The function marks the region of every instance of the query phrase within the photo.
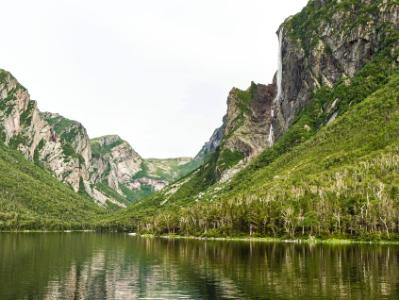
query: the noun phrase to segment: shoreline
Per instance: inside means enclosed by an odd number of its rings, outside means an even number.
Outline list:
[[[0,231],[0,235],[2,233],[72,233],[76,232],[85,233],[94,233],[97,231],[93,230],[3,230],[5,231]]]
[[[127,235],[132,237],[147,238],[157,238],[171,240],[186,240],[209,241],[243,242],[272,243],[297,244],[317,244],[340,245],[358,244],[377,245],[399,245],[399,240],[367,240],[344,238],[329,238],[325,239],[315,238],[295,238],[297,239],[270,237],[254,237],[246,236],[236,237],[232,236],[228,237],[215,237],[195,236],[173,235],[142,234],[131,232],[126,232],[106,231],[101,232],[90,229],[84,230],[10,230],[0,231],[0,233],[92,233],[105,234],[109,233]]]
[[[137,234],[136,237],[147,238],[159,238],[171,240],[188,240],[211,241],[250,242],[269,243],[299,244],[318,244],[341,245],[358,244],[395,245],[399,245],[399,241],[393,240],[366,240],[344,239],[333,238],[325,239],[320,239],[316,238],[312,239],[290,239],[284,238],[262,237],[207,237],[193,236],[171,235],[165,235],[143,234]]]

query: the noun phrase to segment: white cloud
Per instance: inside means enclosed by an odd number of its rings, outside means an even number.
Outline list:
[[[91,137],[114,133],[118,134],[131,143],[134,148],[145,157],[193,156],[219,125],[226,108],[226,97],[232,86],[247,88],[251,81],[266,83],[270,82],[276,68],[277,39],[275,33],[280,23],[288,16],[297,12],[306,4],[307,0],[282,0],[278,1],[250,0],[149,0],[145,1],[131,0],[106,1],[102,0],[20,0],[6,1],[0,0],[2,15],[0,22],[2,30],[0,53],[0,67],[11,71],[29,90],[33,99],[38,100],[40,109],[59,113],[67,117],[82,122]]]

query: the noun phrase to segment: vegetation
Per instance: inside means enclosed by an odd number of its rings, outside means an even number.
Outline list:
[[[97,206],[91,199],[82,196],[76,193],[64,184],[60,182],[45,170],[28,161],[20,154],[16,151],[0,143],[0,230],[21,230],[25,229],[38,230],[77,229],[86,229],[91,228],[91,219],[98,215],[102,215],[105,212]]]
[[[27,126],[31,123],[34,109],[36,108],[36,102],[32,100],[28,102],[28,108],[22,113],[20,117],[21,121],[21,125],[23,126]]]
[[[208,198],[196,203],[184,206],[169,204],[161,209],[150,207],[155,204],[148,200],[138,204],[103,223],[106,228],[116,222],[120,228],[128,228],[144,232],[215,236],[216,235],[237,235],[241,234],[296,237],[301,236],[334,237],[354,236],[365,238],[396,238],[399,230],[399,191],[397,187],[399,180],[399,152],[397,131],[399,127],[399,74],[393,74],[390,81],[360,103],[350,108],[348,112],[329,125],[322,128],[316,135],[277,158],[267,166],[247,174],[247,180],[228,185],[214,197],[209,193]]]
[[[132,204],[128,209],[104,216],[101,211],[88,208],[99,230],[132,230],[144,233],[215,237],[244,235],[298,238],[338,238],[355,237],[361,239],[399,239],[399,110],[398,31],[385,23],[375,27],[381,38],[378,51],[368,63],[350,79],[343,76],[333,87],[324,86],[314,91],[308,105],[302,110],[293,124],[276,142],[272,147],[264,151],[245,168],[228,182],[219,183],[221,173],[237,164],[243,157],[242,153],[225,148],[223,141],[216,151],[209,155],[206,162],[199,167],[194,162],[183,164],[177,160],[143,160],[142,169],[132,179],[148,178],[172,181],[184,176],[165,190]],[[288,20],[284,25],[291,38],[301,44],[306,54],[317,46],[319,25],[330,20],[336,13],[345,14],[348,6],[359,14],[357,18],[344,17],[339,31],[332,35],[346,35],[356,28],[370,22],[382,0],[375,1],[365,6],[359,6],[359,1],[348,0],[342,1],[327,0],[320,8],[320,1],[313,1],[299,14]],[[83,199],[82,205],[88,205],[84,193],[67,203],[61,204],[52,198],[53,193],[70,193],[58,186],[52,180],[41,184],[57,186],[55,190],[41,199],[35,198],[36,203],[45,203],[38,207],[28,203],[26,194],[14,202],[15,194],[25,191],[18,188],[4,194],[4,216],[0,215],[0,228],[27,227],[39,216],[39,212],[44,214],[38,226],[46,227],[51,222],[61,227],[83,219],[79,209],[65,222],[66,215],[60,215],[60,206],[64,210],[69,208],[69,204]],[[96,186],[104,194],[125,203],[153,193],[151,186],[143,185],[140,191],[134,192],[122,185],[121,190],[124,196],[111,189],[104,180]],[[252,84],[247,91],[234,90],[239,110],[236,125],[242,123],[254,96],[256,85]],[[53,124],[66,142],[63,149],[66,157],[74,157],[74,152],[69,143],[69,135],[77,133],[70,130],[68,121],[59,120]],[[98,157],[107,153],[124,141],[120,139],[105,147],[93,139],[92,144],[93,157]],[[33,185],[27,184],[24,188],[31,191],[31,199],[36,195],[31,189],[37,181],[47,180],[48,174],[24,161],[36,173],[30,177]],[[25,137],[17,134],[10,142],[11,148],[17,148]],[[16,155],[13,150],[2,147],[0,158]],[[19,181],[11,178],[9,190]],[[8,188],[6,178],[3,185]],[[21,202],[21,206],[11,206]],[[82,180],[80,188],[84,190]]]
[[[103,145],[99,143],[98,139],[92,139],[91,141],[91,145],[92,153],[93,157],[100,157],[100,156],[110,152],[113,148],[123,143],[125,142],[121,139],[117,139],[114,143],[109,144],[105,144]]]
[[[210,158],[208,162],[186,178],[182,178],[180,188],[174,193],[158,194],[135,204],[127,210],[102,221],[100,227],[136,230],[142,232],[210,236],[241,235],[285,237],[349,237],[388,239],[397,238],[399,231],[399,193],[397,187],[398,136],[394,134],[399,128],[399,89],[399,75],[396,64],[392,63],[399,55],[397,44],[399,37],[397,31],[385,28],[384,42],[379,52],[352,79],[343,78],[332,88],[324,86],[316,91],[308,105],[290,128],[276,143],[273,147],[265,151],[228,183],[215,185],[218,179],[215,171],[224,157],[233,162],[239,159],[232,153],[222,153],[219,148]]]
[[[380,0],[375,0],[366,5],[360,1],[356,0],[347,0],[343,1],[331,0],[324,1],[323,5],[320,5],[320,1],[311,0],[308,4],[302,11],[286,21],[283,26],[288,32],[292,39],[300,44],[307,54],[316,47],[319,40],[319,29],[321,24],[329,22],[334,22],[333,16],[338,15],[345,16],[337,19],[340,30],[336,31],[330,33],[332,38],[339,36],[350,36],[351,32],[360,26],[363,27],[373,20],[373,17],[377,14],[379,7],[386,1]],[[344,14],[351,14],[357,17],[352,17]]]
[[[196,161],[189,158],[181,158],[159,159],[153,159],[145,159],[142,164],[142,170],[133,177],[136,179],[142,177],[147,177],[151,178],[164,180],[169,182],[173,182],[182,177],[188,174],[194,170],[199,167],[200,163]]]

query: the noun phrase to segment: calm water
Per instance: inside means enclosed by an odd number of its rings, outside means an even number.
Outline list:
[[[302,245],[271,243],[229,242],[147,239],[119,234],[69,233],[27,233],[15,234],[1,233],[0,238],[0,299],[221,299],[399,299],[399,248],[395,246],[369,245],[324,246],[320,245]]]

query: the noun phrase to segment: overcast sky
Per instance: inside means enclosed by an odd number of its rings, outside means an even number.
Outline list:
[[[226,96],[233,86],[246,89],[252,80],[258,83],[270,83],[277,66],[277,39],[275,32],[285,18],[299,11],[308,0],[281,0],[277,1],[255,0],[61,0],[0,0],[2,13],[0,20],[1,29],[0,67],[9,71],[28,89],[33,99],[38,101],[40,110],[57,112],[68,118],[80,121],[87,129],[90,137],[116,133],[126,140],[144,157],[162,157],[193,156],[209,138],[215,128],[220,126],[226,109]]]

